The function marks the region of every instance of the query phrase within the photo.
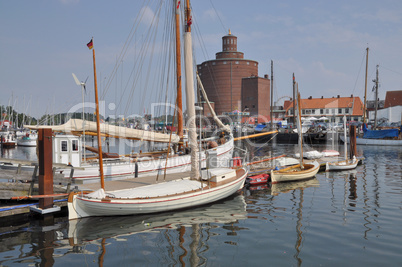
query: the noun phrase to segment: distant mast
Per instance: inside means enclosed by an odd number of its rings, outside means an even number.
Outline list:
[[[368,59],[369,49],[367,46],[366,51],[366,65],[365,82],[365,92],[364,97],[363,114],[363,124],[367,123],[366,122],[366,115],[367,105],[366,107],[367,99],[366,100],[367,92],[367,81],[368,65]]]
[[[273,94],[274,96],[273,89],[273,79],[274,81],[273,74],[273,60],[271,60],[271,83],[270,81],[271,87],[270,85],[271,89],[271,94],[270,99],[271,97],[270,104],[270,113],[271,127],[271,131],[273,128]]]
[[[377,65],[376,68],[376,79],[372,81],[375,83],[375,105],[374,122],[374,130],[378,129],[377,128],[377,118],[378,100],[378,89],[379,77],[379,73],[378,68],[379,70],[379,65]]]
[[[295,115],[295,90],[296,85],[294,72],[293,75],[293,79],[292,84],[293,82],[292,86],[293,84],[293,128],[296,122]]]

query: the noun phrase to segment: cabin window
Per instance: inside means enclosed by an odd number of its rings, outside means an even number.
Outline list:
[[[251,64],[249,63],[251,62],[247,62],[247,65]]]
[[[227,64],[227,62],[225,61],[223,61],[223,64]]]
[[[235,64],[239,64],[239,61],[236,61]]]
[[[72,140],[72,151],[78,151],[79,149],[78,144],[78,140]]]
[[[64,152],[68,151],[67,141],[61,141],[61,151]]]

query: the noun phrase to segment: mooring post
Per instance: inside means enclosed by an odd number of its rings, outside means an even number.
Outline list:
[[[357,153],[356,148],[356,126],[354,125],[350,125],[349,132],[350,145],[349,150],[349,156],[351,160],[356,154]]]
[[[38,138],[38,145],[39,153],[38,157],[39,165],[39,195],[49,195],[53,194],[53,186],[52,153],[52,129],[39,129],[38,132],[39,133]],[[53,198],[41,198],[39,201],[39,208],[42,209],[53,208]]]

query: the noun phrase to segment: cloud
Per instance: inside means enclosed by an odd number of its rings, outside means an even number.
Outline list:
[[[221,14],[217,14],[216,10],[215,10],[211,8],[206,10],[205,10],[202,15],[202,18],[206,20],[211,20],[215,21],[218,20],[218,16],[222,17],[223,15],[219,12]]]
[[[352,16],[357,19],[362,19],[370,21],[388,22],[393,23],[400,23],[402,19],[402,12],[398,9],[388,9],[380,8],[374,13],[357,13]]]

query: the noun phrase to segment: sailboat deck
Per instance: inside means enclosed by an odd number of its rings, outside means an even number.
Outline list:
[[[110,191],[121,190],[129,188],[136,188],[165,182],[170,181],[187,178],[190,176],[190,172],[182,172],[180,173],[166,174],[166,177],[162,174],[158,176],[152,176],[132,178],[120,180],[106,181],[104,182],[106,191]],[[87,190],[94,191],[100,188],[100,182],[94,183],[80,184],[74,185],[80,190]]]

